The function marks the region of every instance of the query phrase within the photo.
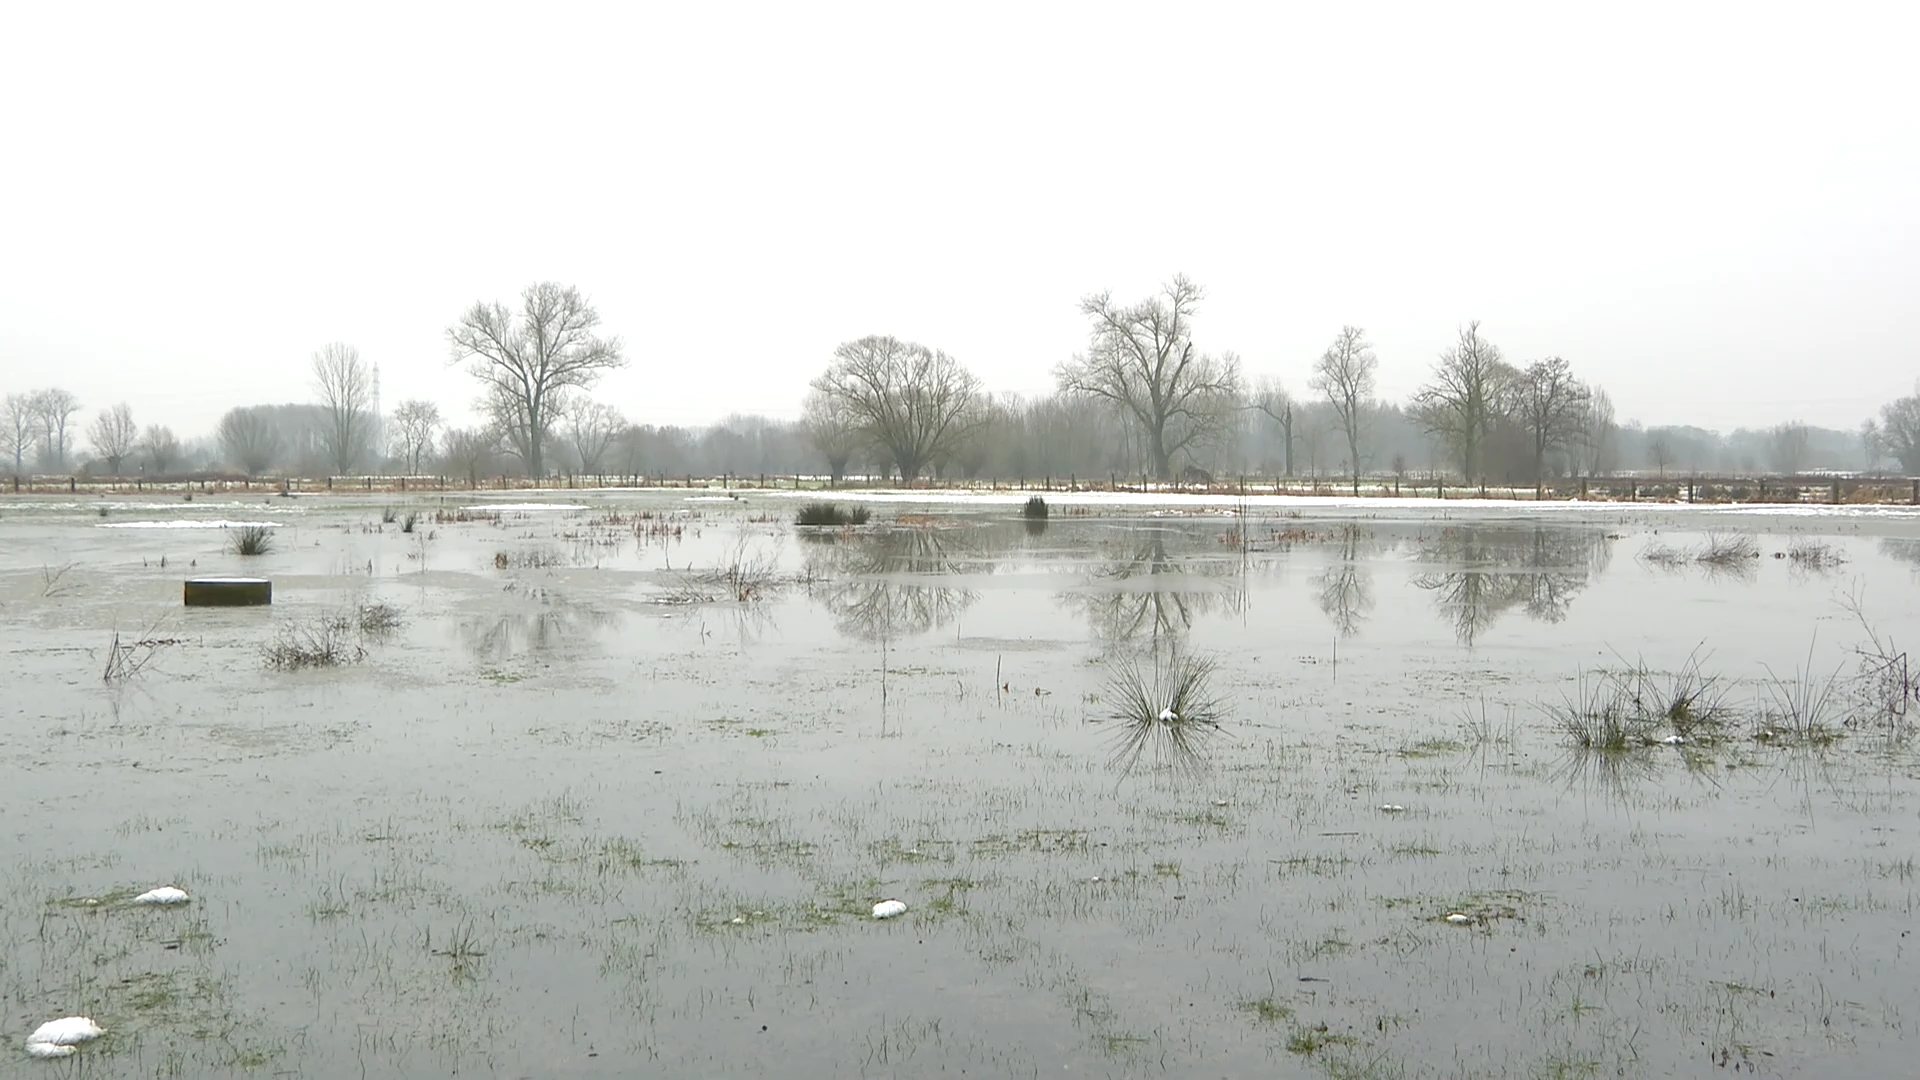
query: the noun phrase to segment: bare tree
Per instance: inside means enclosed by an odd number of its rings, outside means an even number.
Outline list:
[[[275,423],[265,411],[256,407],[235,407],[224,414],[217,429],[217,436],[228,462],[239,466],[248,476],[261,476],[271,467],[280,450],[281,440]]]
[[[1920,385],[1914,394],[1899,398],[1882,406],[1880,421],[1880,439],[1885,454],[1899,460],[1902,471],[1911,476],[1920,474]]]
[[[1460,330],[1456,344],[1441,356],[1435,367],[1433,381],[1416,392],[1414,403],[1428,432],[1444,439],[1459,455],[1464,479],[1470,483],[1479,474],[1481,445],[1505,412],[1512,369],[1502,362],[1499,349],[1481,337],[1477,320]]]
[[[365,446],[372,426],[372,372],[355,348],[343,343],[330,343],[312,356],[313,386],[326,420],[322,438],[332,467],[337,474],[350,474]]]
[[[1295,422],[1294,403],[1290,394],[1277,379],[1267,378],[1261,381],[1252,399],[1252,405],[1277,423],[1281,430],[1283,443],[1284,475],[1290,478],[1294,475]]]
[[[1667,467],[1675,461],[1675,453],[1671,438],[1665,431],[1657,431],[1649,436],[1647,444],[1648,461],[1657,468],[1660,476],[1664,478]]]
[[[1777,425],[1768,431],[1768,453],[1775,471],[1787,476],[1794,476],[1803,471],[1806,466],[1810,445],[1810,431],[1804,422],[1794,421]]]
[[[409,475],[419,475],[422,461],[432,450],[436,433],[442,421],[436,403],[421,399],[410,399],[400,403],[393,413],[393,436],[395,453],[404,461]]]
[[[1876,471],[1884,454],[1883,439],[1878,422],[1870,417],[1863,421],[1859,430],[1859,435],[1863,457],[1863,471],[1870,473]]]
[[[4,430],[7,440],[5,446],[10,452],[13,462],[13,473],[17,476],[24,472],[27,451],[32,446],[37,422],[37,414],[31,394],[9,392],[4,401],[6,425]]]
[[[833,364],[811,384],[815,391],[836,399],[836,405],[854,418],[866,441],[890,458],[904,484],[912,484],[925,470],[949,457],[980,420],[978,379],[948,354],[888,336],[870,336],[838,346]]]
[[[579,460],[581,475],[602,476],[603,459],[615,440],[628,426],[626,418],[613,406],[580,398],[566,407],[566,435]]]
[[[1570,446],[1581,437],[1591,396],[1587,388],[1572,376],[1569,363],[1557,356],[1534,362],[1522,371],[1513,389],[1514,412],[1529,436],[1537,493],[1544,482],[1546,457],[1550,452]]]
[[[498,303],[477,303],[448,331],[453,363],[469,362],[469,372],[488,389],[489,410],[512,426],[504,434],[521,452],[532,476],[545,476],[542,454],[553,415],[553,399],[568,389],[589,389],[605,371],[625,366],[619,338],[594,335],[600,317],[575,288],[542,281],[523,290],[521,308],[517,313]]]
[[[139,446],[147,457],[151,467],[151,474],[157,476],[164,475],[169,467],[179,459],[181,448],[177,438],[168,426],[152,425],[145,430]]]
[[[1204,290],[1183,276],[1176,276],[1158,295],[1131,306],[1116,306],[1109,291],[1085,297],[1080,310],[1093,321],[1089,349],[1055,369],[1061,392],[1091,395],[1109,402],[1132,421],[1144,437],[1149,464],[1160,481],[1172,480],[1174,456],[1197,443],[1227,432],[1241,388],[1238,360],[1229,354],[1217,358],[1199,353],[1191,337],[1191,320]]]
[[[1354,494],[1358,494],[1362,460],[1359,449],[1366,412],[1373,400],[1378,362],[1360,327],[1344,326],[1335,340],[1316,362],[1309,386],[1324,395],[1335,413],[1346,439]]]
[[[465,475],[470,486],[477,486],[479,477],[483,471],[487,472],[500,441],[495,433],[487,429],[468,428],[464,429],[448,429],[442,436],[443,455],[448,473],[455,475]]]
[[[1617,430],[1614,407],[1609,394],[1602,388],[1593,388],[1582,414],[1579,444],[1585,455],[1585,472],[1590,477],[1602,471],[1611,471],[1608,463],[1613,451],[1614,436]]]
[[[139,433],[129,405],[123,402],[99,413],[89,429],[89,437],[97,455],[107,463],[109,473],[114,476],[120,475],[122,464],[133,452]]]
[[[831,485],[837,485],[844,479],[849,461],[860,447],[864,436],[859,418],[843,397],[815,387],[809,390],[803,406],[801,424],[806,439],[827,461]]]
[[[68,439],[67,432],[72,416],[81,408],[78,399],[65,389],[53,388],[35,392],[31,399],[41,430],[41,458],[49,468],[57,470],[65,468],[68,452]]]

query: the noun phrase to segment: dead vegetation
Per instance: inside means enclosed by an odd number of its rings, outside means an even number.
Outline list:
[[[770,598],[786,583],[779,571],[778,552],[761,550],[754,544],[752,535],[743,530],[730,553],[719,565],[705,570],[690,570],[680,573],[678,583],[659,598],[662,602],[679,605],[691,605],[727,601],[743,604]]]
[[[102,674],[103,682],[111,684],[125,681],[140,676],[164,649],[185,644],[185,639],[161,635],[160,630],[167,616],[163,615],[154,620],[145,630],[130,638],[124,638],[117,628],[112,633]]]
[[[1755,537],[1746,533],[1708,533],[1703,544],[1696,547],[1677,546],[1656,539],[1645,546],[1637,557],[1643,563],[1665,569],[1677,569],[1695,565],[1712,571],[1750,573],[1753,563],[1760,558],[1760,547]]]
[[[396,607],[383,603],[364,603],[342,611],[330,612],[282,624],[273,640],[263,647],[263,658],[269,668],[285,671],[342,666],[363,661],[368,656],[367,641],[387,636],[403,624],[403,617]]]

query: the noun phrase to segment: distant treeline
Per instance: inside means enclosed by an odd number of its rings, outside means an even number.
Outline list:
[[[483,477],[813,475],[952,480],[1245,476],[1344,478],[1446,476],[1462,482],[1518,485],[1627,473],[1740,475],[1897,472],[1920,476],[1920,393],[1891,402],[1852,432],[1788,421],[1724,434],[1688,426],[1652,427],[1616,420],[1612,399],[1557,356],[1511,364],[1473,321],[1433,360],[1429,380],[1404,404],[1375,395],[1378,362],[1362,328],[1342,327],[1297,391],[1271,375],[1249,382],[1235,353],[1201,351],[1192,335],[1201,288],[1177,276],[1155,295],[1128,305],[1096,293],[1079,304],[1090,325],[1086,349],[1055,366],[1055,392],[1034,397],[988,392],[957,358],[919,343],[875,335],[844,342],[811,384],[797,420],[735,414],[703,428],[639,424],[591,393],[603,373],[627,365],[619,338],[597,334],[598,315],[576,289],[545,281],[525,289],[519,305],[476,303],[446,331],[452,353],[479,388],[480,425],[451,428],[434,402],[415,399],[381,411],[377,371],[344,342],[325,345],[311,357],[313,403],[236,405],[211,433],[181,440],[164,424],[141,425],[126,402],[101,408],[81,427],[82,402],[59,388],[6,393],[0,447],[13,471],[122,477],[223,473],[251,476],[438,475],[474,482]]]

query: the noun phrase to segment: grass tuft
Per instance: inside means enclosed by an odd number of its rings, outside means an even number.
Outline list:
[[[242,556],[260,556],[270,553],[274,545],[273,531],[270,526],[257,524],[239,526],[230,533],[228,544],[229,550],[234,554]]]
[[[1024,505],[1023,512],[1024,517],[1030,520],[1046,520],[1049,515],[1049,508],[1044,498],[1038,495],[1030,497]]]
[[[1212,696],[1208,684],[1216,668],[1213,661],[1182,653],[1164,661],[1156,658],[1150,669],[1136,660],[1113,667],[1104,696],[1115,708],[1109,717],[1120,723],[1110,763],[1126,776],[1150,753],[1154,763],[1191,776],[1205,770],[1205,742],[1222,732],[1218,722],[1226,707]]]

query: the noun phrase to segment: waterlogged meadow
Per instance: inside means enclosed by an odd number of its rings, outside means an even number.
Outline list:
[[[1291,500],[1161,502],[1062,497],[1031,517],[1023,501],[851,500],[866,522],[796,526],[797,497],[572,492],[499,499],[0,502],[0,1036],[0,1075],[99,1076],[1327,1076],[1331,1077],[1902,1076],[1919,1048],[1913,966],[1920,758],[1911,739],[1920,519],[1898,511],[1814,513]],[[182,609],[181,580],[201,573],[271,576],[271,608]],[[28,1057],[27,1034],[65,1016],[91,1017],[106,1033],[53,1061]],[[229,542],[247,524],[271,535],[257,555]],[[163,884],[186,891],[186,903],[134,903]]]

